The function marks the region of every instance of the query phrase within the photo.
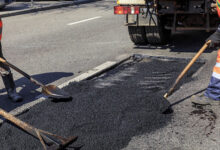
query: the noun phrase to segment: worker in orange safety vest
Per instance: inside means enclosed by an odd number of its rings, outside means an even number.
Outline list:
[[[22,101],[22,97],[18,94],[17,94],[14,81],[13,78],[10,68],[2,63],[0,63],[0,73],[2,77],[4,85],[5,85],[6,90],[8,94],[8,97],[14,102]],[[2,35],[2,26],[3,26],[1,18],[0,19],[0,57],[4,58],[2,51],[1,41]]]
[[[191,99],[192,103],[196,105],[202,105],[204,106],[209,105],[213,106],[220,105],[220,49],[219,49],[217,54],[217,58],[215,66],[214,66],[212,75],[208,86],[204,94],[200,96],[193,96]],[[215,48],[219,46],[220,46],[220,24],[215,33],[214,32],[206,41],[211,40],[209,47]],[[216,0],[216,4],[218,16],[220,17],[220,0]]]

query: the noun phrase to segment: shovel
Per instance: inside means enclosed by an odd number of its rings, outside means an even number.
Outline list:
[[[169,90],[163,97],[166,99],[174,92],[175,88],[179,82],[186,73],[194,63],[199,57],[207,48],[210,45],[211,41],[212,40],[210,40],[206,42],[203,46],[196,54],[187,65],[179,75],[175,81],[175,82]],[[161,113],[165,114],[168,114],[173,112],[173,111],[171,107],[176,103],[172,104],[166,109],[166,110]]]
[[[40,129],[38,129],[20,120],[4,110],[0,108],[0,115],[2,116],[6,119],[13,123],[13,124],[17,126],[28,133],[35,137],[39,139],[44,149],[45,150],[65,150],[70,145],[77,140],[78,137],[74,136],[74,137],[65,138],[51,133]]]
[[[0,57],[0,62],[14,69],[14,70],[18,72],[28,79],[32,82],[41,87],[42,89],[42,93],[49,97],[56,99],[72,99],[72,97],[67,93],[61,89],[54,85],[47,85],[47,86],[38,81],[20,69],[15,66],[4,59]]]
[[[211,42],[210,40],[206,42],[203,46],[192,59],[183,70],[179,75],[176,80],[175,82],[169,90],[164,96],[164,98],[166,98],[172,94],[176,86],[182,78],[194,63],[199,57],[207,48]]]

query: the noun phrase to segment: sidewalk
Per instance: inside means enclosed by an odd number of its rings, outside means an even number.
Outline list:
[[[97,1],[98,0],[75,0],[73,1],[35,1],[33,6],[32,7],[31,2],[14,2],[6,6],[4,9],[0,10],[0,13],[1,17],[6,17],[18,15],[40,11],[52,9],[74,5],[86,3]]]

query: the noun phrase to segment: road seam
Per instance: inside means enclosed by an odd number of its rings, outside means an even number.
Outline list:
[[[57,87],[62,88],[68,85],[72,82],[79,82],[81,81],[90,79],[102,74],[107,71],[114,68],[115,67],[128,60],[133,56],[130,55],[125,55],[117,61],[108,61],[86,72],[72,79],[71,79]],[[9,112],[11,114],[15,116],[17,116],[27,111],[37,104],[38,104],[46,100],[49,97],[47,97],[42,94],[38,96],[37,95],[36,100],[33,101],[25,104]],[[1,118],[0,120],[0,125],[4,122]]]

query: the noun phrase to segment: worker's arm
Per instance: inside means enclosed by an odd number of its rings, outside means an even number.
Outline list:
[[[210,46],[208,46],[214,48],[220,46],[220,24],[219,26],[215,32],[205,41],[207,41],[211,40]]]

